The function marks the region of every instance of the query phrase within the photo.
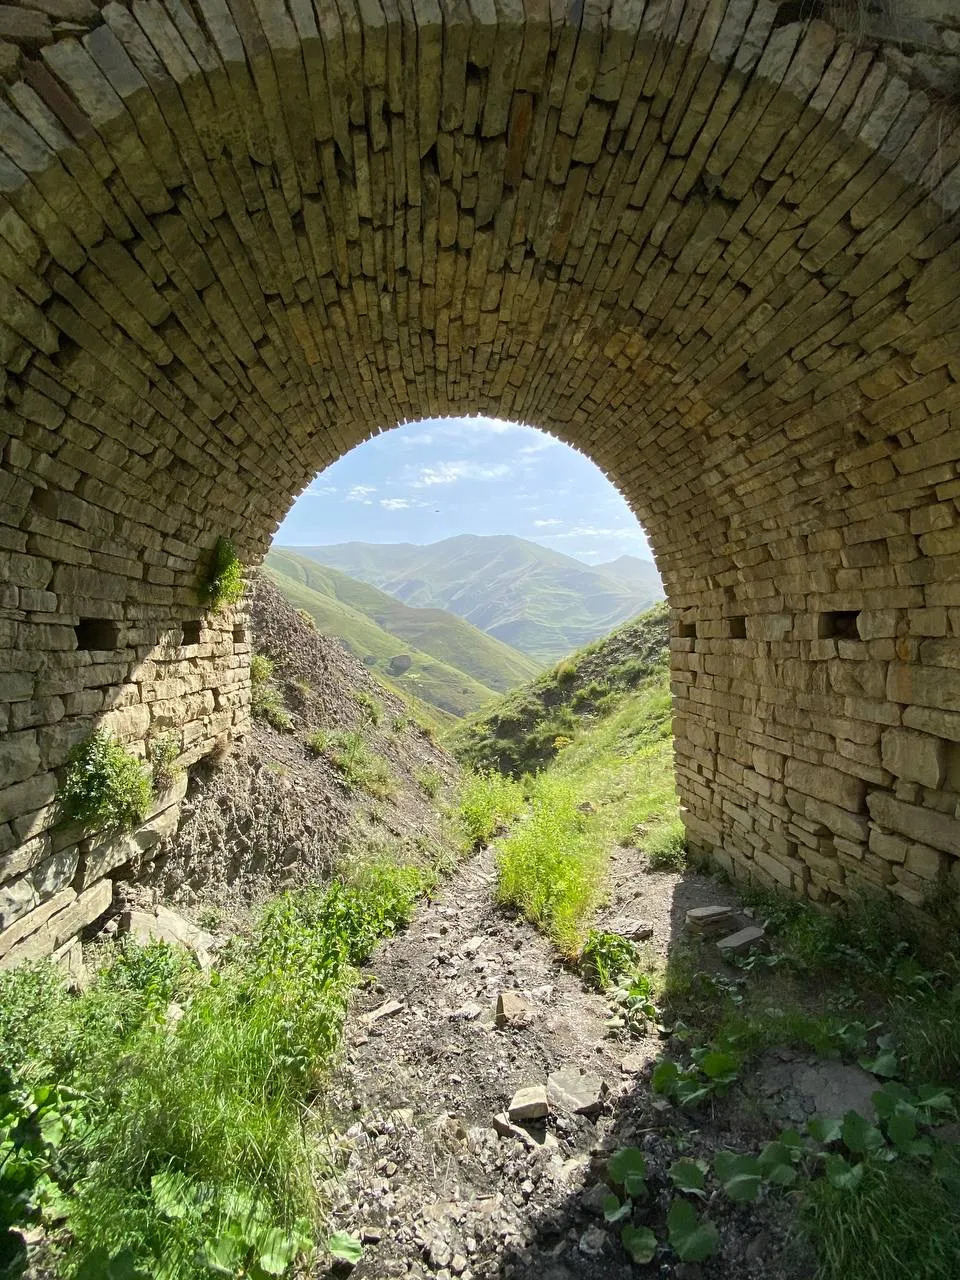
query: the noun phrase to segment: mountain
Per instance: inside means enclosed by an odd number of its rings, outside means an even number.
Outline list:
[[[274,548],[268,554],[266,562],[268,567],[363,614],[379,627],[432,657],[464,672],[481,683],[499,692],[505,692],[537,675],[542,666],[524,654],[486,634],[454,614],[442,609],[412,607],[365,582],[286,549]]]
[[[462,535],[429,545],[352,543],[296,548],[297,555],[319,562],[376,587],[410,606],[447,610],[508,645],[542,662],[549,662],[593,640],[664,596],[654,565],[627,555],[601,567],[594,567],[530,541],[507,535],[490,536]]]
[[[661,600],[664,594],[659,573],[655,565],[652,561],[629,555],[623,555],[612,561],[601,563],[592,566],[595,571],[602,573],[611,578],[644,594],[648,594],[651,600]]]
[[[476,629],[454,615],[438,609],[415,609],[368,585],[286,550],[276,549],[267,554],[265,572],[293,605],[308,612],[323,633],[338,637],[358,657],[396,687],[411,693],[455,717],[470,713],[493,698],[536,675],[540,668],[535,661]]]

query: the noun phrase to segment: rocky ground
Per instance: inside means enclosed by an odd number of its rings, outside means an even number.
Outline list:
[[[359,1280],[391,1276],[470,1280],[491,1277],[561,1280],[647,1276],[793,1280],[812,1274],[803,1254],[789,1239],[784,1201],[708,1207],[721,1232],[720,1252],[706,1264],[678,1263],[668,1248],[645,1269],[631,1264],[602,1213],[606,1157],[620,1145],[637,1145],[646,1152],[652,1192],[651,1222],[662,1222],[667,1201],[666,1170],[679,1155],[708,1155],[720,1145],[746,1148],[772,1134],[774,1124],[743,1099],[726,1100],[723,1116],[685,1117],[650,1092],[649,1067],[664,1048],[665,1029],[652,1026],[640,1039],[612,1039],[607,1000],[558,962],[550,946],[531,926],[502,912],[494,902],[494,854],[487,849],[464,863],[436,900],[423,906],[410,929],[382,946],[373,961],[374,974],[357,996],[345,1040],[345,1058],[332,1086],[333,1158],[342,1168],[330,1182],[335,1228],[362,1236],[366,1249],[353,1274]],[[652,926],[651,960],[662,960],[683,941],[686,910],[711,904],[736,905],[731,891],[705,875],[642,872],[635,864],[636,851],[620,849],[613,879],[618,888],[609,915],[644,920]],[[504,1114],[517,1090],[544,1086],[559,1071],[566,1089],[551,1088],[548,1118],[522,1126],[510,1124]],[[527,1009],[498,1027],[496,1002],[502,993],[518,993]],[[768,1094],[779,1087],[774,1072]]]

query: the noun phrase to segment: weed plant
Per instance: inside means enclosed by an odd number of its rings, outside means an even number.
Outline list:
[[[306,746],[313,755],[326,757],[338,770],[346,787],[351,791],[363,791],[379,799],[389,798],[396,793],[396,782],[386,762],[380,757],[373,754],[362,733],[355,731],[334,732],[318,730],[307,739]]]
[[[173,734],[165,734],[152,740],[149,745],[149,756],[154,794],[160,794],[171,788],[180,772],[175,763],[180,753],[177,737]]]
[[[475,847],[485,845],[499,832],[506,829],[519,813],[524,801],[523,787],[516,781],[493,771],[466,775],[461,789],[459,811],[467,840]]]
[[[103,731],[97,731],[73,748],[68,758],[66,775],[59,793],[60,805],[65,819],[77,822],[87,829],[122,831],[138,825],[146,816],[152,797],[151,782],[140,760]]]
[[[685,832],[682,821],[677,817],[657,826],[643,842],[643,850],[646,856],[648,867],[652,870],[682,871],[686,862]]]
[[[234,545],[228,538],[219,537],[205,565],[200,591],[201,600],[210,609],[215,611],[229,607],[239,602],[243,595],[245,588],[243,569]]]
[[[69,1242],[61,1273],[66,1277],[108,1275],[110,1259],[124,1256],[135,1274],[189,1280],[216,1274],[287,1275],[295,1256],[320,1238],[323,1212],[315,1191],[322,1173],[315,1097],[339,1041],[348,991],[357,966],[367,960],[377,939],[404,925],[429,874],[380,860],[331,885],[284,895],[266,906],[254,935],[236,942],[218,973],[204,977],[182,953],[158,942],[142,949],[129,943],[110,960],[83,995],[71,997],[57,968],[49,962],[0,974],[0,1055],[34,1098],[48,1098],[52,1081],[81,1113],[46,1172],[54,1179]],[[171,999],[184,1010],[177,1022],[166,1018]]]
[[[251,713],[263,719],[279,732],[291,732],[293,725],[292,717],[286,708],[282,694],[274,682],[274,662],[264,655],[256,654],[251,657],[250,669],[251,679]]]

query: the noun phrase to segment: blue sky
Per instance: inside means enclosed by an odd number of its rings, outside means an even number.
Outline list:
[[[361,444],[319,475],[297,499],[274,538],[279,545],[322,545],[347,541],[428,543],[461,533],[518,535],[589,563],[604,562],[626,553],[652,560],[642,528],[623,499],[591,460],[535,428],[483,418],[429,420],[403,425]]]

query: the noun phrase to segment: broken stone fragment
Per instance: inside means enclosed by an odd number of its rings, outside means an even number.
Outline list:
[[[599,1075],[586,1071],[575,1064],[561,1068],[548,1076],[547,1089],[548,1102],[556,1109],[573,1114],[590,1114],[600,1110],[607,1087]]]
[[[509,1025],[525,1025],[531,1018],[533,1014],[533,1009],[529,1001],[518,991],[503,991],[498,994],[495,1015],[495,1022],[498,1027]]]
[[[609,932],[617,934],[631,941],[639,941],[647,939],[653,936],[654,930],[653,924],[649,921],[627,917],[621,917],[611,922],[608,927]]]
[[[528,1149],[532,1150],[548,1148],[553,1149],[557,1148],[559,1144],[555,1136],[547,1131],[542,1121],[532,1121],[532,1128],[513,1123],[506,1112],[495,1115],[492,1123],[495,1131],[502,1137],[510,1137],[523,1143]]]
[[[202,969],[207,970],[213,966],[212,952],[217,945],[214,936],[194,925],[167,906],[159,906],[155,913],[129,909],[121,917],[121,931],[127,932],[138,944],[145,945],[153,941],[160,941],[185,947],[193,953]]]
[[[390,999],[380,1006],[364,1015],[364,1020],[369,1026],[381,1019],[397,1013],[403,1009],[403,1003],[394,999]]]
[[[764,931],[761,927],[753,925],[740,930],[719,940],[716,947],[725,958],[746,953],[752,948],[763,942],[764,938]]]
[[[736,919],[734,912],[728,907],[721,905],[711,905],[689,909],[686,914],[686,925],[690,931],[699,934],[723,931],[735,925]]]
[[[522,1088],[515,1093],[508,1107],[508,1116],[513,1123],[544,1118],[549,1114],[549,1107],[547,1089],[541,1085]]]

